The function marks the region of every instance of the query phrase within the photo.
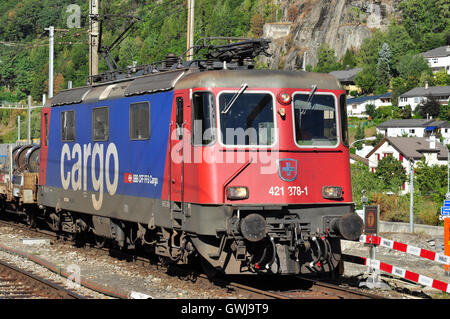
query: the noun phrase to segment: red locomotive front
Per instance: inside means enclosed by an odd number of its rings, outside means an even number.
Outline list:
[[[166,183],[162,195],[170,202],[180,202],[180,210],[201,211],[193,221],[184,220],[185,227],[200,235],[214,235],[216,240],[202,241],[201,236],[193,240],[195,246],[212,265],[223,269],[228,273],[265,270],[278,273],[300,273],[320,271],[325,267],[332,272],[338,264],[340,251],[338,238],[357,239],[361,231],[361,221],[353,212],[349,159],[345,95],[336,79],[327,75],[301,72],[220,70],[188,75],[177,84],[166,168],[171,183]],[[235,262],[224,263],[227,249],[233,251]]]

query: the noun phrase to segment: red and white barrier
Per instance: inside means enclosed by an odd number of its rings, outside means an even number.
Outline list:
[[[413,246],[391,240],[386,239],[373,235],[362,235],[360,238],[360,242],[377,245],[395,250],[401,251],[406,253],[437,262],[448,265],[450,264],[450,256],[448,256],[431,251]]]
[[[351,256],[347,255],[343,255],[344,260],[347,261],[357,263],[362,265],[369,266],[375,269],[383,271],[403,278],[420,284],[426,286],[434,288],[445,292],[450,293],[450,285],[447,283],[428,277],[415,273],[405,269],[401,268],[382,262],[378,260],[361,257]]]

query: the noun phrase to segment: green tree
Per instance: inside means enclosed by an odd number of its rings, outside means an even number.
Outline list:
[[[364,39],[362,43],[358,54],[356,58],[359,66],[363,66],[367,67],[370,66],[374,66],[378,63],[379,51],[384,43],[386,42],[386,34],[377,28],[372,34],[373,35],[369,38]]]
[[[425,100],[417,106],[417,113],[419,113],[423,118],[427,118],[428,115],[433,117],[438,117],[439,115],[441,110],[440,105],[435,98],[431,96],[427,96]]]
[[[373,104],[368,104],[366,105],[366,109],[365,113],[372,119],[375,119],[376,115],[376,106]]]
[[[414,184],[420,195],[427,197],[436,202],[441,203],[444,198],[447,191],[447,180],[448,174],[446,165],[434,165],[430,166],[426,164],[424,160],[418,162],[415,172],[415,182]]]
[[[365,138],[365,136],[364,127],[362,123],[358,125],[357,130],[355,136],[355,140],[360,140]],[[356,149],[360,150],[362,149],[363,141],[359,141],[361,142],[356,142],[354,145]]]
[[[406,172],[400,161],[396,159],[392,156],[388,156],[379,160],[378,163],[375,174],[383,183],[385,185],[385,189],[395,192],[398,192],[401,188],[403,184],[407,180]]]
[[[403,24],[408,33],[417,45],[418,49],[423,52],[445,44],[445,35],[444,30],[448,29],[449,16],[448,12],[448,2],[432,0],[403,0],[399,5],[402,15]],[[442,11],[446,9],[447,11]]]
[[[405,89],[409,90],[419,85],[421,79],[424,75],[431,76],[432,74],[432,70],[428,64],[425,58],[421,55],[407,54],[400,59],[397,69],[399,73],[400,78],[404,79],[404,85]]]
[[[375,174],[371,173],[368,167],[360,162],[355,163],[350,165],[351,169],[352,191],[352,196],[355,203],[358,209],[362,209],[362,204],[361,199],[362,195],[362,191],[365,190],[365,195],[370,199],[374,193],[378,193],[383,191],[384,187],[381,180],[376,177]]]
[[[377,82],[377,93],[381,94],[386,92],[389,87],[391,75],[391,55],[389,45],[385,42],[379,52],[379,56],[377,64],[376,72]]]
[[[347,49],[342,59],[342,68],[346,69],[348,65],[349,68],[354,68],[356,65],[355,53],[352,47],[351,49]]]
[[[401,118],[404,119],[410,119],[412,115],[412,109],[410,105],[406,105],[401,111]]]
[[[377,80],[375,75],[376,71],[375,67],[371,65],[369,65],[365,67],[364,66],[363,70],[357,73],[354,81],[357,86],[361,88],[363,94],[368,94],[373,93],[376,87],[376,82]]]
[[[385,42],[389,45],[391,68],[391,74],[396,77],[398,74],[396,67],[398,65],[400,58],[404,56],[409,53],[415,53],[415,46],[414,42],[409,35],[403,26],[398,24],[394,20],[389,26],[387,31],[385,35]]]
[[[450,76],[445,69],[445,67],[434,74],[434,85],[437,86],[449,86],[450,84]]]
[[[324,43],[319,47],[318,54],[318,62],[316,66],[313,70],[315,72],[328,73],[332,71],[338,70],[340,68],[340,64],[337,62],[337,58],[336,58],[334,49],[331,48],[328,43]]]

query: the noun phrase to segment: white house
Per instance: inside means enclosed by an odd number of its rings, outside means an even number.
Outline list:
[[[439,104],[444,105],[448,104],[450,96],[450,86],[441,86],[429,87],[427,83],[424,87],[418,87],[411,90],[401,95],[400,94],[398,106],[402,108],[406,106],[406,105],[410,105],[412,110],[414,111],[418,105],[425,101],[430,97],[432,97],[436,99]]]
[[[412,137],[385,137],[369,154],[365,155],[369,162],[369,169],[373,172],[375,172],[380,160],[388,156],[392,156],[400,161],[405,169],[408,177],[410,173],[410,162],[411,158],[414,162],[413,167],[416,167],[418,161],[425,159],[426,164],[430,166],[435,165],[447,165],[448,158],[449,154],[446,147],[438,141],[433,135],[428,138]],[[403,186],[403,193],[409,192],[409,184],[407,181]]]
[[[377,126],[376,131],[377,134],[382,134],[387,137],[428,137],[432,135],[443,138],[443,144],[450,144],[450,123],[447,121],[428,119],[403,119],[401,120],[389,120],[384,122]]]
[[[392,105],[391,97],[391,93],[387,93],[380,95],[368,96],[364,96],[347,100],[347,115],[353,117],[358,117],[360,118],[369,116],[366,113],[366,106],[370,104],[374,105],[375,109],[384,106]]]
[[[436,72],[445,69],[449,75],[450,73],[450,45],[446,45],[448,46],[439,47],[426,52],[420,54],[423,56],[427,59],[428,63],[433,70],[433,72]]]

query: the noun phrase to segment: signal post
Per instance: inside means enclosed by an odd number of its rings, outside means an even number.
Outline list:
[[[444,205],[441,209],[441,214],[440,219],[445,221],[444,222],[444,253],[446,256],[450,256],[450,200],[446,200],[444,200]],[[448,276],[450,276],[450,265],[444,265],[445,273]],[[447,193],[446,198],[448,199],[448,195]]]

